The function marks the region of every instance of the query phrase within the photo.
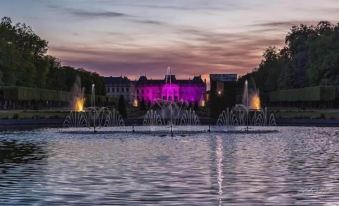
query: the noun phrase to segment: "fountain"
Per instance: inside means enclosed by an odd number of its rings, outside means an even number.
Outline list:
[[[184,111],[184,112],[181,116],[181,120],[180,125],[199,125],[200,123],[200,121],[194,110],[191,109],[193,108],[189,108],[189,109]]]
[[[259,93],[254,84],[253,89],[249,89],[248,82],[246,79],[244,86],[242,101],[242,104],[238,104],[234,106],[234,107],[230,109],[228,108],[221,113],[217,121],[217,126],[247,126],[247,130],[249,126],[276,126],[276,122],[275,117],[273,113],[269,113],[267,108],[261,108],[261,105]]]
[[[254,87],[250,89],[248,81],[245,81],[242,99],[242,104],[236,104],[233,108],[224,110],[219,116],[217,123],[218,128],[210,125],[200,125],[200,119],[194,110],[187,102],[181,101],[177,98],[176,84],[172,84],[172,77],[170,68],[168,68],[165,80],[165,84],[162,89],[162,98],[156,99],[152,101],[150,106],[143,118],[142,125],[132,125],[130,130],[126,127],[123,119],[117,110],[113,108],[95,106],[95,85],[93,84],[91,88],[90,103],[90,107],[86,107],[83,103],[80,109],[75,106],[66,118],[63,125],[67,128],[74,128],[79,127],[92,129],[94,133],[99,131],[114,132],[122,132],[156,133],[165,135],[169,133],[173,136],[174,133],[182,135],[186,133],[215,132],[244,132],[241,126],[246,126],[246,131],[249,132],[249,126],[272,126],[276,125],[274,114],[269,112],[267,108],[262,108],[259,96],[259,91]],[[79,93],[75,93],[74,99],[79,100],[84,100],[83,89],[73,89]],[[77,80],[75,88],[81,88],[80,80]],[[219,126],[227,126],[226,130]],[[232,129],[229,127],[235,127]],[[255,132],[253,129],[251,132]],[[257,132],[263,132],[261,130]]]
[[[253,88],[251,89],[249,89],[248,80],[246,80],[245,83],[243,92],[242,103],[244,105],[249,109],[252,110],[260,110],[261,108],[261,104],[259,92],[256,87],[254,83],[253,84]]]
[[[63,127],[70,128],[85,127],[89,128],[93,127],[93,131],[97,131],[94,129],[97,129],[103,127],[108,127],[125,126],[124,121],[122,117],[116,109],[114,108],[111,109],[107,107],[87,107],[89,108],[85,108],[82,112],[75,111],[71,111],[66,117],[63,123]]]
[[[74,96],[72,102],[73,107],[71,112],[67,115],[63,123],[63,127],[70,128],[85,127],[92,128],[95,133],[97,128],[105,127],[109,127],[124,126],[124,121],[122,117],[116,109],[114,108],[111,109],[107,107],[95,107],[95,84],[92,84],[91,95],[91,107],[85,107],[84,89],[78,89],[81,88],[81,82],[80,78],[77,78],[74,87],[72,91]]]
[[[169,66],[165,78],[165,84],[163,88],[163,92],[165,95],[163,99],[159,99],[153,102],[150,109],[149,109],[144,117],[143,124],[145,126],[154,126],[167,125],[172,127],[174,126],[195,125],[199,125],[200,121],[197,115],[193,109],[189,107],[187,103],[181,102],[175,102],[176,85],[172,84],[172,79],[171,70]]]
[[[74,111],[81,112],[84,110],[85,98],[84,96],[85,88],[81,87],[81,80],[79,76],[77,76],[71,92],[72,94],[71,107]]]
[[[177,103],[172,101],[160,100],[153,104],[144,117],[143,124],[145,126],[158,126],[165,125],[172,126],[199,125],[200,121],[195,111],[191,108],[189,108],[187,104],[183,103]]]
[[[88,127],[90,126],[88,116],[86,112],[82,111],[71,111],[70,114],[67,115],[63,123],[63,127],[71,128],[76,127]]]

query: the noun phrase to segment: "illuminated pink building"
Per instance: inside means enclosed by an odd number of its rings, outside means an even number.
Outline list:
[[[135,83],[135,87],[136,95],[138,101],[143,101],[151,104],[157,101],[162,100],[172,101],[179,102],[185,102],[191,104],[196,104],[203,105],[205,101],[206,89],[206,82],[202,80],[201,76],[196,76],[191,80],[177,80],[174,75],[166,75],[164,79],[160,80],[155,80],[149,79],[145,76],[141,76]]]

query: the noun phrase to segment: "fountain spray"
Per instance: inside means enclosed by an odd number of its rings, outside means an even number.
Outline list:
[[[247,116],[246,122],[247,126],[246,127],[246,131],[248,131],[249,121],[249,97],[248,84],[248,80],[246,80],[245,83],[244,94],[246,102],[246,114],[247,112],[246,116]]]
[[[173,112],[172,105],[173,107],[172,102],[173,101],[171,98],[170,107],[170,121],[171,135],[173,138]],[[165,76],[167,76],[166,80],[167,78],[166,84],[169,81],[170,88],[172,88],[172,84],[171,86],[172,81],[171,78],[172,80],[171,75],[171,69],[169,66],[167,70],[167,75]],[[167,79],[168,78],[170,79]]]
[[[91,105],[93,108],[93,132],[96,133],[96,116],[95,112],[96,114],[95,105],[95,84],[92,84],[91,95]]]
[[[95,107],[95,84],[92,84],[91,91],[91,106],[94,107]]]
[[[76,77],[71,93],[72,93],[72,97],[71,106],[73,111],[79,112],[83,112],[84,110],[85,101],[84,92],[85,88],[81,87],[81,80],[79,76],[76,76]]]

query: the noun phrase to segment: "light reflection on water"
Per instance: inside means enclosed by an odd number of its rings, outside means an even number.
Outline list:
[[[223,205],[222,204],[222,198],[223,192],[222,188],[223,178],[223,150],[222,137],[218,135],[217,136],[217,145],[216,149],[217,165],[217,177],[218,185],[219,191],[218,189],[219,199],[219,206]]]
[[[179,204],[192,205],[333,205],[339,205],[339,169],[337,135],[337,128],[298,128],[286,127],[279,129],[279,133],[261,134],[195,134],[191,136],[161,137],[154,135],[110,134],[82,135],[59,133],[54,129],[29,132],[0,133],[0,204],[8,205],[31,204],[43,205],[50,204],[74,204],[101,205],[105,204],[128,205],[175,205]]]

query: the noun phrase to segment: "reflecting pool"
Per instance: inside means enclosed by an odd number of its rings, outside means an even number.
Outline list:
[[[118,133],[78,134],[61,132],[57,129],[48,129],[20,132],[0,133],[0,205],[95,205],[183,205],[339,205],[339,128],[284,127],[277,128],[278,132],[272,133],[249,134],[239,133],[201,133],[177,135],[173,137],[169,135]]]

